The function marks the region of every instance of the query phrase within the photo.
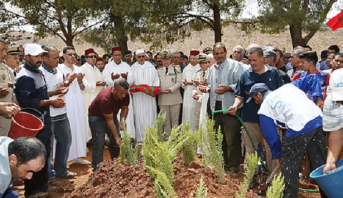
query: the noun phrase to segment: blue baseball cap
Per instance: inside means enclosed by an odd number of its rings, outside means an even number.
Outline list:
[[[249,93],[250,96],[246,102],[247,103],[248,103],[252,100],[253,96],[264,91],[268,91],[270,89],[264,84],[266,83],[257,83],[253,85],[250,90]]]

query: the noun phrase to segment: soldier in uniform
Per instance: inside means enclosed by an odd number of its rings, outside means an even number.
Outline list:
[[[196,72],[194,77],[193,80],[194,84],[193,85],[193,98],[197,101],[195,102],[194,115],[194,129],[197,130],[199,129],[199,123],[201,104],[201,99],[202,93],[199,89],[198,86],[200,85],[204,85],[204,84],[206,81],[208,73],[208,68],[209,66],[206,59],[208,55],[204,54],[200,54],[199,56],[198,54],[198,62],[201,68],[201,69]]]
[[[163,67],[157,70],[160,81],[160,88],[158,104],[160,109],[162,113],[166,113],[166,119],[164,123],[164,130],[165,134],[164,139],[168,141],[172,128],[179,125],[179,117],[182,100],[181,94],[179,89],[182,83],[182,77],[181,68],[177,65],[173,66],[172,62],[172,54],[168,51],[163,51],[159,53],[161,54]]]
[[[8,50],[7,42],[1,38],[0,39],[0,102],[12,102],[13,96],[13,79],[11,74],[8,68],[4,63],[5,58],[7,55],[7,48]],[[5,114],[0,114],[0,136],[7,136],[11,125],[11,115]]]

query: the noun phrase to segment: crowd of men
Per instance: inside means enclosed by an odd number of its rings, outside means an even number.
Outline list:
[[[237,174],[240,170],[240,161],[242,156],[254,152],[259,145],[264,145],[267,165],[272,171],[283,158],[288,160],[282,162],[286,182],[285,197],[297,197],[298,176],[302,155],[307,151],[311,170],[325,163],[327,152],[327,141],[322,129],[335,135],[331,142],[342,139],[342,124],[337,117],[335,123],[331,118],[343,113],[326,110],[325,106],[336,109],[328,104],[328,100],[338,106],[342,105],[343,98],[335,99],[330,95],[339,92],[331,87],[330,76],[343,66],[343,54],[340,55],[338,46],[334,45],[321,52],[319,62],[317,53],[308,46],[298,46],[289,52],[267,46],[263,48],[254,43],[247,47],[235,46],[231,51],[222,43],[217,43],[212,47],[207,47],[201,51],[191,50],[188,57],[183,51],[164,50],[155,54],[139,49],[134,52],[124,51],[119,47],[112,47],[112,53],[101,56],[92,48],[86,49],[83,56],[78,55],[74,47],[68,46],[61,50],[52,45],[43,46],[33,43],[28,43],[23,46],[11,45],[0,38],[0,112],[0,136],[8,136],[11,124],[11,115],[17,114],[20,108],[44,120],[44,129],[35,136],[45,147],[45,165],[32,171],[34,176],[25,178],[25,197],[43,195],[48,189],[49,184],[53,185],[56,178],[72,178],[78,174],[68,171],[67,162],[73,160],[73,163],[91,164],[94,171],[103,158],[106,134],[108,139],[108,147],[112,158],[119,156],[119,147],[121,143],[120,130],[126,127],[137,146],[141,146],[145,138],[144,128],[155,124],[157,114],[161,112],[166,114],[164,125],[165,135],[163,139],[168,140],[172,128],[188,121],[193,131],[198,130],[207,115],[215,121],[215,129],[220,128],[223,135],[223,154],[225,162],[225,169],[232,174]],[[296,117],[292,120],[277,119],[268,110],[260,111],[261,104],[270,91],[278,90],[286,84],[295,85],[311,104],[306,105],[314,111],[307,111],[304,120],[308,122],[298,123],[300,117]],[[309,139],[304,143],[296,155],[289,146],[299,139],[303,139],[303,134],[310,134],[310,138],[323,140],[313,145]],[[330,135],[329,137],[329,165],[325,171],[334,169],[340,150],[336,147],[330,150]],[[91,162],[81,159],[87,155],[87,144],[90,140],[93,145]],[[288,130],[276,130],[275,120],[288,125]],[[293,168],[291,174],[286,170],[295,157],[299,161]],[[241,124],[235,115],[240,115],[247,130],[241,129]],[[212,111],[226,109],[230,111],[212,115]],[[310,131],[301,131],[309,123],[313,126]],[[312,153],[309,149],[318,149],[321,155]],[[302,111],[300,107],[291,111]],[[286,89],[298,94],[294,89]],[[274,123],[275,131],[270,128]],[[275,106],[281,105],[272,101]],[[298,107],[293,103],[286,104]],[[324,122],[322,113],[324,107]],[[285,113],[281,110],[278,115]],[[283,140],[281,144],[280,135]]]

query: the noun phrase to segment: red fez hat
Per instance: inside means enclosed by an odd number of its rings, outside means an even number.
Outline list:
[[[199,53],[199,51],[195,50],[191,50],[190,53],[190,55],[195,56],[197,56]]]
[[[120,51],[121,52],[122,51],[121,47],[112,47],[112,52],[116,51]]]
[[[85,50],[85,54],[86,56],[91,53],[95,53],[94,49],[92,48],[87,49]]]
[[[103,61],[103,59],[99,57],[96,59],[96,62],[101,61]]]

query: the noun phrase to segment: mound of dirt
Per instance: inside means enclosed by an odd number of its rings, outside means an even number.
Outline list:
[[[66,196],[67,198],[88,197],[156,197],[154,190],[154,182],[144,168],[144,163],[142,159],[138,161],[137,165],[127,164],[120,164],[117,159],[111,161],[107,160],[101,163],[96,171],[92,173],[87,182],[79,188]],[[192,162],[187,168],[184,164],[181,156],[176,159],[176,165],[174,168],[175,177],[174,178],[174,188],[178,197],[195,197],[197,188],[199,184],[200,177],[203,175],[204,185],[208,190],[208,197],[234,197],[235,193],[239,191],[239,180],[232,178],[229,174],[225,174],[225,183],[223,184],[218,183],[217,178],[214,171],[209,168],[205,171],[204,167],[200,163]],[[248,191],[247,198],[260,197],[251,191]]]

